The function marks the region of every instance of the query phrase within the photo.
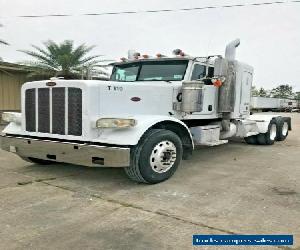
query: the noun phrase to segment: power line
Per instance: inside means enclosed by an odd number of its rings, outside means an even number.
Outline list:
[[[292,0],[288,1],[274,1],[270,2],[254,3],[239,4],[225,5],[214,6],[194,7],[190,8],[170,9],[149,10],[135,11],[131,11],[109,12],[89,13],[77,14],[79,15],[69,14],[59,14],[37,15],[21,15],[15,16],[13,17],[24,18],[36,18],[57,17],[63,17],[84,16],[94,16],[115,15],[122,15],[146,13],[154,13],[171,12],[192,11],[211,9],[230,8],[242,7],[257,6],[275,5],[279,4],[296,3],[300,3],[300,0]],[[5,17],[0,17],[1,18],[7,18]]]

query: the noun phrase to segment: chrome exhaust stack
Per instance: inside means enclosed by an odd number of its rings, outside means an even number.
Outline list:
[[[235,60],[236,54],[236,49],[240,44],[240,39],[236,39],[228,44],[225,51],[225,58],[220,58],[216,59],[215,64],[215,77],[224,77],[225,79],[222,86],[219,89],[218,112],[222,114],[223,119],[222,124],[222,131],[230,131],[230,123],[231,115],[235,108],[236,90],[236,64]]]
[[[225,54],[225,58],[229,61],[234,61],[236,56],[236,49],[240,44],[240,39],[237,39],[229,43],[226,47]]]

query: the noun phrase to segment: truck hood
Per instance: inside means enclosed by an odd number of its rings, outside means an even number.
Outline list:
[[[126,82],[100,81],[101,80],[55,80],[55,86],[49,87],[48,88],[67,87],[77,87],[83,90],[83,113],[88,114],[93,113],[93,115],[104,116],[139,114],[169,115],[172,110],[173,87],[172,83],[156,81]],[[23,85],[22,90],[22,95],[26,89],[35,88],[47,88],[47,84],[48,81],[37,81],[35,82],[30,82]],[[21,98],[24,99],[24,94]]]
[[[39,81],[26,83],[22,87],[22,126],[18,127],[11,126],[12,130],[8,129],[5,133],[14,133],[33,136],[77,140],[90,140],[99,136],[100,131],[95,127],[97,119],[106,117],[115,118],[129,117],[140,115],[148,115],[169,116],[172,111],[173,95],[174,88],[172,83],[155,81],[143,82],[120,82],[89,80],[55,80],[48,86],[49,80],[47,81]],[[35,103],[31,105],[31,110],[36,113],[35,122],[30,119],[26,118],[25,105],[26,90],[34,90],[35,94],[31,97]],[[74,89],[79,90],[80,94],[78,98],[80,107],[78,113],[78,102],[69,104],[71,100],[67,98],[69,92]],[[61,102],[54,101],[53,93],[55,88],[60,88],[61,94],[65,92],[66,100]],[[62,127],[61,131],[66,131],[65,135],[53,132],[54,123]],[[67,133],[73,123],[78,123],[74,126],[83,133]],[[28,130],[25,125],[31,122],[35,130]],[[52,112],[60,113],[61,120],[54,118],[55,114]],[[40,125],[47,128],[46,132],[40,131]],[[47,95],[39,95],[42,88]],[[68,123],[72,118],[72,124]],[[41,111],[38,107],[42,107]],[[41,102],[39,100],[46,100]],[[46,117],[41,119],[37,118]]]

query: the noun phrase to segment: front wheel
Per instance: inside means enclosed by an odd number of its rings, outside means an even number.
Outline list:
[[[162,129],[152,129],[147,132],[138,145],[132,149],[131,158],[131,165],[124,169],[129,178],[133,180],[138,182],[142,182],[152,184],[158,183],[164,181],[168,179],[174,174],[182,159],[183,149],[181,140],[178,135],[171,131]]]

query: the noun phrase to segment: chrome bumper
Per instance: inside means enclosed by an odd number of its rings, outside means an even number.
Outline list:
[[[21,137],[9,136],[5,135],[1,137],[1,147],[2,149],[16,154],[22,157],[30,157],[34,158],[54,161],[94,167],[126,167],[130,165],[130,148],[112,147],[66,142],[62,142]]]

